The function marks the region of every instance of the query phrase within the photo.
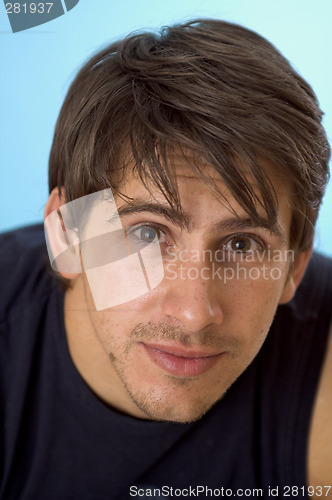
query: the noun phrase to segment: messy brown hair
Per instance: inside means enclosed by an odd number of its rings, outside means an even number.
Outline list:
[[[276,220],[277,199],[263,158],[268,159],[276,172],[292,186],[293,217],[291,226],[290,247],[300,251],[309,248],[312,243],[315,222],[328,178],[329,145],[321,122],[322,114],[313,90],[282,55],[266,40],[254,32],[238,25],[218,20],[203,19],[163,28],[158,32],[138,32],[110,45],[90,59],[80,71],[69,89],[57,122],[49,163],[49,189],[64,187],[66,202],[109,187],[121,194],[121,185],[130,164],[146,186],[152,184],[162,192],[170,204],[181,210],[171,152],[181,151],[188,163],[203,178],[207,178],[203,165],[209,164],[219,174],[231,193],[253,220],[258,220],[257,206],[262,206],[272,227]],[[253,188],[253,183],[258,187],[258,195]]]

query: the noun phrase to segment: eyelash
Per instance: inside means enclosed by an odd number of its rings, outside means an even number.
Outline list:
[[[222,247],[224,248],[233,240],[237,239],[241,239],[241,238],[250,240],[255,242],[259,247],[258,251],[264,251],[262,250],[266,249],[266,244],[261,238],[256,235],[245,233],[241,233],[239,234],[235,234],[228,237],[226,241],[223,243]],[[246,252],[243,252],[239,251],[239,253],[244,254],[251,252],[255,251],[254,250],[250,250]],[[236,249],[232,251],[236,252]]]

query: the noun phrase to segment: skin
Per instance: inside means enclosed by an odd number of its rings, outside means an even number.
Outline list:
[[[183,210],[192,216],[191,227],[182,229],[160,216],[146,212],[121,218],[123,227],[141,224],[160,224],[167,229],[160,240],[165,269],[163,282],[150,292],[124,304],[97,312],[85,274],[62,274],[73,282],[65,297],[65,322],[69,349],[75,366],[90,388],[105,402],[120,411],[138,418],[184,422],[199,419],[226,391],[254,358],[265,339],[278,305],[291,300],[301,280],[312,251],[300,252],[293,263],[286,261],[272,264],[280,269],[280,279],[234,280],[225,285],[216,279],[183,280],[179,275],[177,280],[169,279],[169,248],[178,258],[184,250],[186,256],[209,249],[229,248],[235,237],[249,236],[252,243],[258,236],[272,250],[288,249],[291,213],[289,192],[284,182],[274,178],[274,186],[278,195],[279,207],[278,222],[282,237],[261,228],[248,228],[239,232],[230,225],[217,232],[214,224],[234,217],[233,213],[214,198],[209,188],[179,161],[177,166],[178,180]],[[314,498],[320,497],[320,487],[331,484],[332,442],[332,402],[330,384],[332,373],[332,326],[330,340],[322,371],[312,418],[308,445],[307,468],[307,484],[316,487]],[[141,345],[141,341],[171,343],[188,350],[194,346],[210,352],[226,352],[211,369],[197,377],[178,377],[167,374],[148,357]],[[153,197],[136,178],[130,177],[121,190],[133,198],[167,205],[161,194],[152,189]],[[54,188],[45,209],[45,217],[65,203],[64,195]],[[221,180],[215,179],[238,216],[244,215],[243,211],[227,191]],[[207,263],[188,261],[180,265],[200,268]],[[116,199],[118,209],[126,205],[123,200]],[[247,272],[254,264],[240,262],[242,266],[247,266]],[[331,498],[331,491],[326,497],[326,487],[321,493],[327,498]]]
[[[291,217],[288,190],[276,179],[274,185],[279,197],[278,234],[261,227],[238,228],[238,217],[248,218],[246,214],[228,192],[220,179],[211,171],[221,191],[226,196],[237,216],[212,195],[210,188],[179,160],[177,164],[177,176],[183,212],[187,214],[189,227],[182,227],[160,215],[146,211],[122,216],[123,227],[154,224],[162,228],[160,243],[164,260],[165,276],[160,284],[148,293],[126,303],[100,311],[96,311],[86,275],[74,276],[72,287],[65,294],[65,321],[70,352],[78,371],[99,397],[118,410],[138,418],[184,422],[197,420],[216,403],[256,356],[266,337],[278,305],[291,299],[304,272],[311,252],[301,253],[293,265],[288,259],[278,263],[262,259],[268,271],[257,279],[232,279],[224,285],[220,279],[183,279],[190,267],[196,269],[198,276],[205,262],[176,262],[176,266],[181,264],[183,272],[174,279],[170,279],[169,265],[171,260],[167,252],[171,249],[173,258],[185,250],[190,256],[192,252],[214,251],[227,248],[237,260],[242,256],[234,253],[233,248],[237,241],[250,250],[246,255],[261,254],[264,248],[272,251],[287,250]],[[222,354],[211,368],[197,376],[181,376],[169,374],[154,362],[144,346],[156,345],[177,347],[185,352],[198,351],[201,356]],[[162,195],[154,190],[153,195],[132,175],[122,188],[122,192],[140,202],[151,202],[169,206]],[[65,202],[58,194],[51,197],[45,214]],[[239,262],[248,272],[258,264],[244,260]],[[279,279],[273,279],[269,274],[273,266],[278,268]],[[121,199],[116,199],[118,209],[127,204]]]

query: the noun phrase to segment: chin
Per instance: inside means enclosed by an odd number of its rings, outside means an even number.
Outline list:
[[[190,423],[195,422],[199,420],[207,413],[211,410],[211,409],[217,402],[209,405],[205,405],[204,407],[194,408],[190,407],[172,408],[164,413],[164,415],[159,420],[172,422],[179,423]]]
[[[173,403],[169,400],[163,404],[161,401],[148,404],[141,404],[136,401],[136,405],[144,412],[148,419],[156,421],[163,421],[179,423],[191,423],[199,420],[223,397],[218,397],[212,401],[204,401],[195,399],[194,401],[183,401],[180,404],[179,400]]]

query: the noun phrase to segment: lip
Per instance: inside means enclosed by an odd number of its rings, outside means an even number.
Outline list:
[[[150,358],[155,364],[165,372],[174,376],[183,377],[196,377],[203,374],[212,368],[220,359],[224,353],[206,353],[202,351],[185,349],[181,347],[175,346],[154,345],[142,343],[143,347]]]

